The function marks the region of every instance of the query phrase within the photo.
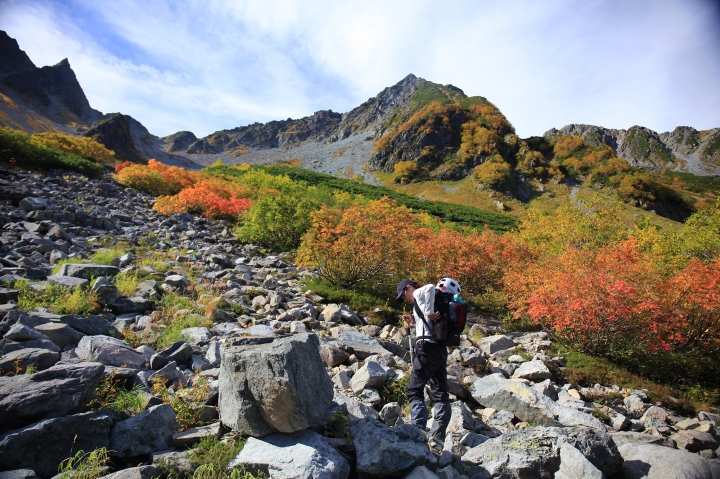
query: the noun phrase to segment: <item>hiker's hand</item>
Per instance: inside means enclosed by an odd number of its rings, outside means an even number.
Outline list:
[[[437,322],[437,320],[439,320],[441,315],[440,314],[439,312],[434,312],[434,313],[427,315],[428,319],[432,320],[433,322]]]
[[[403,321],[410,326],[413,326],[414,324],[414,319],[412,315],[408,314],[404,314],[402,317]]]

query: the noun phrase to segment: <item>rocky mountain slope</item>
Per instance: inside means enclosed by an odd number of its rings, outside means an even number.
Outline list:
[[[545,333],[504,333],[494,322],[476,318],[462,344],[450,352],[448,366],[453,414],[444,444],[430,448],[424,432],[409,423],[402,382],[407,376],[413,330],[371,324],[346,306],[329,304],[301,286],[302,278],[314,272],[297,268],[288,256],[265,256],[257,246],[239,244],[222,222],[185,215],[164,218],[150,209],[153,197],[118,186],[109,176],[91,181],[63,171],[47,176],[1,171],[0,302],[0,472],[4,477],[49,478],[57,474],[59,464],[77,451],[109,450],[112,479],[191,475],[199,465],[191,460],[199,440],[241,434],[250,438],[228,466],[278,477],[376,478],[599,477],[717,477],[720,469],[717,459],[719,416],[708,412],[685,418],[650,400],[644,392],[610,385],[581,389],[563,379],[564,358],[548,354],[551,344]],[[28,297],[44,292],[85,294],[93,290],[99,309],[93,314],[52,313],[50,302],[27,309]],[[98,386],[110,380],[141,398],[139,410],[121,413],[91,405]],[[185,317],[196,317],[203,325],[183,328],[179,339],[159,347],[156,340]],[[102,265],[87,260],[116,245],[125,250]],[[80,262],[65,264],[53,275],[52,264],[70,257]],[[187,410],[197,411],[197,423],[188,423]],[[129,278],[136,278],[132,290],[122,294]]]
[[[182,131],[159,139],[135,120],[121,113],[105,115],[91,108],[67,60],[51,67],[37,68],[13,39],[4,32],[0,33],[0,124],[30,132],[53,131],[94,136],[117,152],[119,160],[139,161],[153,158],[168,164],[196,168],[207,165],[220,158],[229,163],[267,164],[295,158],[302,160],[301,167],[320,172],[349,176],[362,175],[367,182],[376,181],[371,171],[391,171],[397,162],[414,161],[429,178],[459,179],[497,153],[508,163],[512,163],[518,146],[510,123],[498,110],[481,112],[482,107],[494,107],[483,97],[469,97],[453,85],[441,85],[410,75],[347,113],[322,110],[303,118],[257,123],[217,132],[199,139],[192,132]],[[588,125],[568,125],[559,130],[551,129],[544,136],[577,135],[594,144],[606,144],[635,167],[656,171],[666,169],[709,175],[720,175],[720,129],[697,131],[690,127],[678,127],[674,131],[660,134],[639,126],[618,130]],[[497,145],[493,151],[463,148],[469,138],[477,135],[473,122],[493,130],[493,138],[479,140]],[[493,126],[488,114],[501,122]]]
[[[654,171],[665,170],[683,171],[699,175],[720,175],[720,127],[700,132],[689,126],[680,126],[671,132],[658,133],[652,130],[639,126],[634,126],[626,130],[609,129],[592,125],[572,124],[559,129],[552,129],[545,133],[544,137],[555,137],[563,135],[579,136],[590,144],[598,146],[604,144],[611,147],[619,158],[627,160],[629,164],[638,168]]]

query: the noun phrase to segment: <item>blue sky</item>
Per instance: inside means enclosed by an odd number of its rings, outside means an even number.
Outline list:
[[[0,0],[0,29],[7,31],[38,66],[52,65],[67,57],[94,109],[130,114],[159,137],[187,129],[199,136],[256,122],[302,117],[324,108],[344,113],[411,73],[431,81],[458,86],[468,95],[483,95],[501,109],[522,137],[543,134],[548,128],[583,122],[619,129],[638,124],[662,132],[684,124],[700,129],[720,127],[720,7],[711,0],[485,0],[440,2],[421,0],[344,2],[335,0],[194,1]]]

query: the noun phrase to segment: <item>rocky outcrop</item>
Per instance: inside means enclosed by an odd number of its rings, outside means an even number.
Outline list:
[[[566,135],[581,137],[586,143],[597,146],[604,145],[611,147],[618,157],[627,160],[629,164],[636,167],[653,171],[666,170],[686,171],[698,175],[720,175],[720,127],[700,132],[689,126],[679,126],[671,132],[658,133],[645,127],[633,126],[628,129],[610,129],[593,125],[569,124],[558,130],[554,128],[544,133],[544,137],[555,137]]]
[[[4,31],[0,31],[0,75],[4,75],[17,72],[33,70],[37,68],[24,51],[21,50],[16,40],[12,38]]]
[[[190,131],[181,131],[174,134],[161,138],[164,142],[166,151],[170,153],[186,150],[192,144],[197,141],[197,137]]]
[[[84,135],[93,139],[101,143],[109,149],[113,150],[117,159],[123,161],[129,161],[139,163],[145,163],[147,160],[137,147],[135,139],[131,129],[131,117],[118,113],[112,115],[108,118],[99,122],[91,127]]]

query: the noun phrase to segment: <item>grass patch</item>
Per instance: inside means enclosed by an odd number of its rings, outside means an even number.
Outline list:
[[[20,280],[15,283],[15,289],[19,290],[18,299],[18,309],[28,312],[37,310],[39,308],[46,308],[49,312],[57,314],[74,314],[89,315],[97,313],[101,310],[96,294],[87,289],[77,288],[70,290],[62,286],[47,284],[43,289],[39,290],[32,287],[28,281]]]
[[[397,380],[393,378],[385,383],[379,392],[384,404],[391,402],[396,402],[402,406],[409,403],[407,394],[407,390],[410,376],[405,374],[401,379]]]
[[[117,266],[116,264],[121,256],[126,253],[126,250],[116,249],[101,249],[96,252],[91,258],[91,262],[94,264],[110,265]]]
[[[334,303],[338,304],[342,303],[346,304],[356,312],[369,312],[376,308],[382,308],[386,310],[390,310],[394,309],[394,297],[380,297],[367,293],[346,289],[333,285],[326,281],[315,278],[309,278],[304,281],[303,286],[309,289],[315,294],[319,295],[326,299],[328,303]]]
[[[102,409],[107,408],[118,413],[124,413],[132,416],[138,414],[144,410],[145,403],[139,395],[143,390],[140,386],[136,386],[129,390],[122,387],[120,380],[111,374],[103,379],[97,387],[93,397],[87,407],[91,409]]]
[[[195,427],[207,424],[201,421],[202,408],[207,402],[211,396],[210,386],[208,380],[202,377],[196,377],[191,387],[187,388],[181,388],[176,391],[169,389],[165,383],[165,379],[161,377],[157,377],[153,382],[152,393],[160,397],[165,404],[169,404],[175,413],[177,421],[180,425],[183,431]]]
[[[333,438],[344,439],[347,447],[354,450],[354,445],[351,438],[349,428],[350,422],[348,416],[341,411],[335,411],[332,418],[331,422],[324,427],[323,436]]]
[[[77,452],[74,456],[64,460],[59,467],[59,479],[95,479],[103,476],[108,473],[108,464],[110,459],[108,450],[104,447],[86,453],[82,450]]]
[[[121,273],[116,275],[114,279],[114,283],[122,295],[128,296],[130,297],[134,296],[138,284],[142,281],[137,274],[133,273]]]
[[[192,313],[181,317],[169,319],[165,324],[165,327],[157,337],[155,342],[156,348],[164,348],[177,341],[189,339],[181,333],[183,329],[194,327],[212,327],[214,323],[205,317],[197,314]]]

